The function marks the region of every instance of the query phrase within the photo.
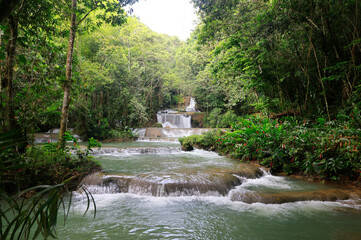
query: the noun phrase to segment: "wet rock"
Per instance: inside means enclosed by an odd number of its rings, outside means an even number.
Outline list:
[[[134,178],[130,181],[128,192],[141,195],[158,196],[194,196],[205,195],[226,196],[230,190],[241,183],[240,179],[235,176],[226,173],[212,174],[199,173],[194,175],[172,176],[166,176],[163,178],[160,176],[145,175]]]
[[[181,147],[182,150],[185,151],[190,151],[194,150],[194,147],[192,145],[188,144],[183,144]]]
[[[107,189],[112,188],[112,193],[128,192],[129,184],[132,178],[131,176],[125,176],[119,175],[121,176],[113,175],[106,175],[100,172],[96,172],[98,173],[94,173],[87,176],[82,180],[81,185],[85,186],[87,189],[93,193],[100,193],[109,192],[109,190],[101,191],[100,189],[102,188]],[[95,190],[94,191],[95,187],[99,188]]]
[[[245,178],[252,179],[258,178],[262,176],[263,176],[263,172],[258,166],[250,164],[245,163],[241,163],[239,166],[238,173],[234,173],[240,176]]]
[[[331,201],[346,200],[351,198],[352,191],[347,190],[330,189],[328,190],[324,190],[308,192],[293,192],[271,193],[266,193],[244,192],[237,192],[233,193],[230,197],[232,201],[239,201],[250,204],[253,203],[278,204],[294,202],[301,201]]]
[[[98,172],[90,174],[83,178],[82,182],[79,184],[84,185],[101,185],[103,182],[103,178],[104,174],[100,172]]]
[[[170,196],[197,196],[201,195],[226,196],[230,190],[236,186],[241,184],[241,179],[233,174],[219,171],[221,172],[196,173],[186,174],[164,175],[166,176],[158,175],[155,176],[151,175],[123,176],[96,174],[89,175],[82,183],[83,185],[90,186],[90,191],[94,191],[91,193],[118,192],[131,193],[140,195],[153,196],[161,196],[165,197]]]
[[[236,169],[230,170],[217,169],[209,171],[214,173],[221,172],[237,176],[241,178],[250,179],[255,179],[260,177],[263,176],[264,173],[263,172],[258,166],[246,163],[240,163]]]

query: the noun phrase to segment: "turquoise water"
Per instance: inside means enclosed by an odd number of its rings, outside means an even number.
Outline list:
[[[118,147],[122,148],[137,147],[180,147],[180,143],[178,141],[170,142],[166,142],[148,141],[136,141],[132,142],[116,142],[106,143],[102,143],[102,147]]]
[[[66,225],[58,224],[58,235],[59,239],[167,239],[361,239],[361,207],[354,200],[338,202],[309,201],[279,204],[246,203],[231,201],[229,196],[205,196],[156,197],[139,194],[119,193],[103,194],[93,194],[97,207],[95,220],[93,216],[93,208],[83,217],[86,206],[86,199],[84,195],[76,194]],[[94,156],[103,164],[105,173],[135,176],[147,174],[164,177],[168,173],[171,179],[175,176],[192,176],[218,169],[228,170],[236,168],[239,164],[230,159],[219,156],[215,153],[198,150],[193,152],[180,152],[176,143],[155,143],[135,142],[128,145],[124,143],[107,145],[113,147],[131,147],[132,151],[122,151]],[[234,189],[230,193],[242,190],[260,192],[268,192],[311,191],[330,188],[324,185],[306,182],[289,178],[272,176],[266,173],[262,177],[255,179],[243,179],[243,183]],[[160,148],[151,153],[139,154],[135,148]]]
[[[349,206],[340,203],[304,202],[277,205],[255,204],[246,204],[239,202],[231,202],[225,197],[184,197],[170,198],[146,197],[124,194],[105,194],[95,196],[97,204],[97,215],[95,220],[91,215],[82,216],[84,209],[84,202],[77,202],[65,228],[59,227],[59,239],[203,239],[360,239],[361,235],[361,216],[360,211]]]

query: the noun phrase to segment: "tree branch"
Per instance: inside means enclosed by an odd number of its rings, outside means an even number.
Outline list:
[[[22,0],[21,4],[18,10],[18,12],[20,12],[24,6],[25,0]]]
[[[85,16],[81,19],[79,21],[76,25],[77,28],[83,20],[93,11],[99,7],[96,5],[89,11],[89,12],[85,14]]]

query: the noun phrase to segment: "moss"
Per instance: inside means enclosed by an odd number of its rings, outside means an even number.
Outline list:
[[[161,128],[164,126],[160,123],[154,123],[152,126],[152,127],[157,128]]]

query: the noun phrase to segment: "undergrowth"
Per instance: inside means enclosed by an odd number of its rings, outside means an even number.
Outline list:
[[[249,117],[241,118],[227,130],[219,130],[214,132],[210,132],[205,135],[188,137],[181,139],[182,145],[187,144],[207,149],[211,148],[211,146],[221,153],[245,162],[250,161],[259,161],[261,165],[269,167],[273,173],[298,174],[304,174],[318,176],[325,179],[337,180],[344,179],[359,179],[361,171],[361,139],[360,128],[358,120],[360,116],[359,112],[353,112],[350,116],[340,115],[335,119],[330,122],[320,117],[314,121],[307,120],[294,117],[289,117],[278,120],[274,120],[266,118]],[[206,143],[205,139],[209,139]]]

